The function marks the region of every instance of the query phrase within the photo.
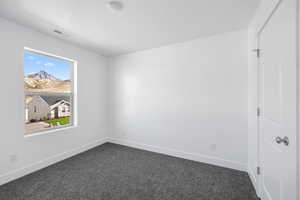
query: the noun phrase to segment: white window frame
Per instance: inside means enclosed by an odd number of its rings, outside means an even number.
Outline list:
[[[71,71],[71,75],[70,79],[71,83],[71,93],[56,93],[50,92],[52,93],[42,92],[29,92],[24,89],[24,117],[26,114],[26,104],[25,99],[26,95],[50,96],[66,96],[70,97],[71,110],[70,123],[71,124],[66,125],[62,125],[58,127],[54,127],[47,129],[28,132],[26,132],[26,131],[25,125],[26,127],[25,116],[23,121],[24,125],[24,137],[26,137],[43,134],[50,133],[71,128],[77,127],[77,61],[75,60],[45,52],[26,47],[24,47],[24,51],[23,55],[26,53],[31,53],[35,54],[65,61],[72,63]],[[24,70],[24,55],[23,57],[23,72]]]

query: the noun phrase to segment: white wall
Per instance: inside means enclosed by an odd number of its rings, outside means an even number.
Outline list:
[[[247,31],[238,31],[195,40],[168,46],[110,58],[109,63],[109,71],[110,133],[115,142],[179,156],[229,167],[245,170],[247,161],[247,35]]]
[[[298,8],[297,12],[298,24],[298,32],[297,37],[298,43],[298,47],[297,51],[298,55],[298,91],[298,115],[300,114],[300,80],[300,72],[299,68],[300,62],[300,4],[298,0]],[[298,132],[297,139],[298,137],[297,152],[298,165],[297,169],[298,181],[297,179],[298,188],[299,188],[297,192],[298,192],[297,194],[298,200],[300,200],[300,128],[299,130],[300,124],[300,117],[298,116]]]
[[[107,75],[106,66],[106,58],[85,50],[66,43],[4,20],[0,18],[0,41],[1,69],[0,87],[1,93],[0,103],[1,107],[0,124],[1,124],[0,141],[0,184],[18,176],[20,176],[33,170],[51,163],[71,154],[70,152],[76,153],[85,148],[99,143],[107,137],[106,116],[107,116],[106,95],[107,91],[106,79]],[[24,137],[24,123],[25,113],[19,112],[24,110],[23,71],[22,59],[24,46],[61,56],[77,60],[78,62],[78,127],[41,135],[29,137]],[[16,155],[17,159],[11,163],[11,155]]]

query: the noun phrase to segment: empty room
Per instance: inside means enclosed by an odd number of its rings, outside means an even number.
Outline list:
[[[300,200],[300,69],[300,0],[0,0],[0,47],[1,69],[0,88],[2,92],[0,100],[1,109],[0,122],[0,200]]]

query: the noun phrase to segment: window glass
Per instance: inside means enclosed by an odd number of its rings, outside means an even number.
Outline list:
[[[38,132],[51,129],[69,126],[73,124],[73,71],[74,63],[63,59],[50,56],[32,51],[25,51],[24,56],[24,81],[25,103],[25,124],[26,134]]]

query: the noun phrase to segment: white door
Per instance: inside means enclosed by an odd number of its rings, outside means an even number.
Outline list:
[[[260,161],[261,173],[260,180],[260,196],[262,200],[296,200],[297,196],[296,175],[296,147],[297,143],[296,139],[297,127],[297,82],[296,41],[296,0],[281,0],[264,26],[258,34],[258,43],[260,51],[259,66],[259,106],[261,110],[261,114],[259,118],[259,129]]]

